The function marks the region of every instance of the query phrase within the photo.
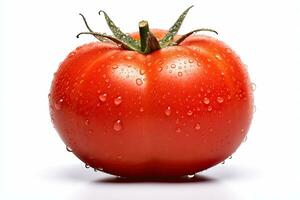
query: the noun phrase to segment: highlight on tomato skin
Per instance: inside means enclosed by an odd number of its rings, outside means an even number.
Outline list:
[[[189,7],[169,30],[151,29],[146,21],[140,22],[139,32],[124,36],[104,11],[100,12],[105,18],[114,35],[110,36],[94,32],[87,23],[85,17],[81,15],[89,31],[81,33],[95,36],[100,41],[82,45],[70,53],[60,65],[53,79],[49,96],[49,103],[51,118],[55,128],[66,145],[68,151],[72,152],[89,167],[115,175],[128,177],[137,176],[149,177],[158,176],[180,176],[193,174],[211,167],[222,162],[233,154],[245,138],[251,123],[253,112],[253,93],[249,76],[246,68],[236,53],[224,43],[211,36],[190,34],[176,35],[185,16],[190,9]],[[195,29],[199,30],[212,30],[210,29]]]

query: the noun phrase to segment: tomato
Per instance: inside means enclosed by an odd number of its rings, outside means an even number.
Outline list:
[[[212,37],[201,35],[191,35],[176,46],[170,46],[145,54],[138,52],[124,49],[114,43],[100,42],[89,43],[77,48],[61,63],[52,83],[49,99],[52,121],[61,138],[70,150],[87,165],[111,174],[123,176],[178,176],[192,174],[216,165],[232,155],[244,139],[250,126],[253,110],[253,97],[250,80],[245,66],[235,52],[222,42]],[[161,30],[150,30],[156,38],[160,39],[168,32]],[[139,39],[139,34],[133,33],[132,38]]]

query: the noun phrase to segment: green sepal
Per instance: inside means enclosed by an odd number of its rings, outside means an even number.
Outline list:
[[[159,41],[161,48],[163,48],[170,45],[168,44],[172,42],[174,37],[178,32],[188,12],[193,6],[191,6],[185,10],[179,17],[172,27],[168,30],[168,32],[164,37],[164,38]]]

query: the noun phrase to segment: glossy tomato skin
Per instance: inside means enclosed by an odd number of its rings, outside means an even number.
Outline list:
[[[234,152],[245,138],[251,122],[253,110],[253,97],[250,80],[245,67],[237,55],[225,44],[213,38],[205,36],[191,36],[178,46],[164,48],[147,55],[143,55],[133,51],[123,50],[114,44],[97,42],[84,45],[72,52],[61,64],[53,80],[49,97],[51,116],[56,129],[66,145],[71,148],[74,154],[84,162],[90,166],[112,174],[123,176],[179,176],[195,173],[220,163]],[[155,30],[154,32],[159,38],[166,32]]]

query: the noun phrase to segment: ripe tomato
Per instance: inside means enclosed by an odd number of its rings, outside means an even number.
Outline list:
[[[232,154],[238,147],[246,136],[252,118],[253,108],[253,97],[249,77],[245,67],[237,55],[224,43],[214,38],[202,35],[192,35],[177,46],[170,46],[157,50],[145,55],[135,51],[125,50],[114,43],[95,42],[81,46],[71,53],[61,64],[53,80],[49,97],[51,116],[55,127],[64,142],[78,158],[91,167],[113,174],[123,176],[176,176],[192,174],[208,168],[221,162]],[[160,40],[167,32],[160,30],[150,30]],[[131,37],[139,39],[139,35],[135,32]]]

